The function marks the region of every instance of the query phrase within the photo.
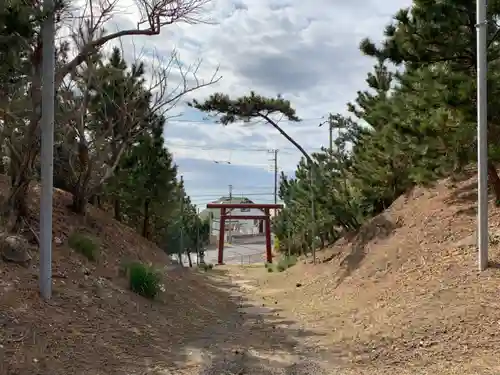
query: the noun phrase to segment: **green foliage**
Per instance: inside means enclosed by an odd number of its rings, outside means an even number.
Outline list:
[[[287,269],[286,265],[282,263],[278,263],[276,266],[276,270],[279,272],[282,272],[286,270]]]
[[[297,263],[297,257],[293,255],[282,255],[277,262],[274,267],[267,267],[268,269],[268,273],[270,268],[273,269],[273,268],[278,272],[282,272],[289,268],[293,266]]]
[[[289,255],[282,255],[278,261],[277,266],[279,268],[287,269],[297,264],[297,256],[292,255],[288,256]]]
[[[476,37],[475,2],[460,0],[415,0],[410,7],[397,12],[385,30],[384,40],[379,45],[365,38],[359,47],[363,53],[374,58],[374,68],[366,77],[366,87],[347,107],[348,115],[332,113],[327,120],[335,135],[333,147],[310,155],[279,125],[281,118],[295,124],[301,120],[290,102],[282,97],[265,97],[254,92],[237,98],[218,92],[202,102],[194,100],[189,105],[219,119],[220,123],[229,126],[237,121],[263,123],[272,127],[304,154],[293,175],[281,175],[279,194],[286,207],[272,221],[279,251],[291,257],[308,253],[310,248],[328,246],[344,234],[359,229],[362,224],[391,205],[399,196],[416,185],[431,185],[440,178],[459,174],[476,157]],[[57,50],[57,71],[55,135],[55,185],[73,193],[75,211],[83,213],[89,200],[158,245],[168,253],[203,253],[210,234],[209,223],[200,219],[179,175],[171,153],[164,147],[163,130],[167,123],[163,112],[182,96],[168,93],[158,103],[158,90],[152,90],[145,80],[147,66],[141,63],[127,65],[118,48],[108,55],[96,40],[91,48],[85,48],[85,36],[75,35],[85,53],[71,63],[69,44],[63,43]],[[0,111],[2,115],[2,137],[6,142],[0,153],[1,158],[8,149],[12,192],[26,195],[23,185],[38,176],[38,134],[40,99],[39,94],[41,63],[40,25],[45,15],[40,2],[28,3],[18,0],[10,0],[0,4]],[[496,102],[500,96],[500,32],[496,22],[500,15],[500,0],[488,1],[488,98],[489,102],[488,125],[490,181],[495,190],[496,202],[500,202],[500,181],[492,163],[500,161],[500,106]],[[97,257],[88,241],[72,238],[70,245],[90,259]],[[7,200],[17,206],[7,208],[26,216],[25,196]],[[69,4],[56,0],[56,12],[59,16]],[[288,262],[278,262],[278,269],[290,267]],[[312,197],[315,205],[314,221],[311,206]]]
[[[178,17],[170,18],[171,6],[167,3],[154,6],[159,15],[144,29],[133,28],[110,31],[109,18],[90,12],[82,21],[81,26],[69,31],[68,37],[57,41],[55,55],[54,184],[73,195],[72,210],[84,215],[89,202],[114,213],[115,218],[136,228],[142,235],[160,244],[165,236],[178,203],[174,193],[179,185],[177,171],[170,152],[165,149],[162,135],[166,117],[184,95],[214,83],[218,76],[208,81],[187,79],[193,71],[179,64],[183,81],[178,85],[171,85],[170,75],[176,67],[141,58],[132,63],[127,62],[119,48],[113,48],[109,54],[105,45],[120,37],[144,34],[157,35],[162,25],[185,21],[196,22],[195,11],[205,0],[195,0]],[[5,0],[0,3],[0,113],[2,117],[0,159],[0,174],[9,173],[11,188],[3,212],[20,219],[27,216],[27,185],[40,177],[40,110],[42,103],[41,87],[43,80],[41,25],[48,15],[54,16],[55,30],[67,29],[65,23],[75,3],[65,0],[55,0],[50,10],[40,1]],[[23,220],[12,220],[11,232],[23,229]],[[90,3],[81,3],[85,9],[93,8]],[[112,3],[108,10],[111,14],[116,4]],[[184,5],[175,3],[179,10]]]
[[[335,137],[332,149],[325,149],[310,156],[277,125],[273,115],[282,115],[292,121],[299,120],[290,103],[281,99],[266,98],[254,93],[236,99],[223,94],[215,94],[202,103],[194,101],[191,106],[218,117],[224,125],[239,121],[263,120],[273,126],[303,152],[304,158],[300,160],[293,176],[281,175],[279,195],[286,207],[273,219],[273,230],[278,239],[279,251],[292,255],[307,254],[313,243],[320,247],[328,246],[346,233],[356,231],[367,220],[386,209],[401,195],[417,185],[431,185],[441,178],[460,174],[465,166],[476,160],[476,138],[475,3],[461,0],[415,0],[411,6],[396,13],[391,24],[386,27],[384,40],[379,46],[366,38],[360,45],[361,52],[375,59],[374,69],[366,76],[367,89],[359,92],[354,101],[346,105],[350,115],[332,114],[327,119]],[[488,1],[489,34],[488,47],[489,59],[488,76],[490,181],[495,189],[496,199],[500,200],[500,179],[495,178],[493,161],[500,161],[500,148],[497,141],[500,136],[500,107],[496,101],[500,95],[500,33],[496,21],[500,15],[500,1]],[[314,197],[315,215],[312,221],[311,197]],[[288,264],[278,263],[277,270],[287,269]],[[397,72],[390,69],[391,64],[399,65]],[[272,267],[266,265],[267,270],[272,273]]]
[[[115,48],[107,59],[99,55],[93,69],[94,76],[80,82],[82,89],[92,89],[89,99],[90,114],[86,123],[86,129],[92,144],[103,144],[106,165],[115,165],[112,173],[105,177],[100,175],[92,176],[92,171],[100,168],[98,163],[102,163],[102,156],[94,152],[85,156],[86,145],[79,145],[72,131],[56,149],[55,181],[57,187],[71,191],[74,196],[74,209],[79,212],[78,204],[83,207],[91,194],[92,202],[112,212],[116,219],[134,228],[144,237],[155,242],[168,253],[191,252],[202,251],[208,242],[209,234],[208,223],[198,218],[196,208],[187,196],[182,179],[179,175],[171,153],[164,146],[163,130],[167,124],[165,118],[161,115],[152,98],[156,95],[145,87],[145,66],[141,63],[129,66],[124,60],[119,49]],[[180,240],[181,227],[183,234],[183,246]]]
[[[205,271],[205,272],[209,271],[213,269],[213,264],[211,264],[201,263],[200,265],[199,263],[199,268]]]
[[[274,264],[269,262],[267,262],[263,265],[265,265],[265,269],[266,268],[268,273],[270,273],[274,272]]]
[[[68,239],[68,243],[71,248],[81,254],[85,256],[88,260],[92,261],[96,261],[98,257],[99,247],[97,241],[93,238],[87,235],[78,232],[74,232],[70,234]]]
[[[263,120],[268,124],[272,126],[283,136],[303,153],[305,157],[309,159],[308,155],[304,149],[278,125],[279,119],[285,118],[293,122],[299,122],[300,120],[290,102],[279,95],[275,98],[269,98],[259,95],[252,91],[249,95],[244,96],[234,99],[225,94],[219,93],[215,93],[203,102],[195,100],[189,103],[190,106],[213,116],[217,116],[220,123],[226,125],[239,121],[250,122],[256,119]]]
[[[161,279],[157,271],[151,267],[140,263],[133,263],[128,266],[129,271],[129,284],[130,290],[144,297],[149,299],[153,299],[160,293],[161,289]]]
[[[284,115],[289,121],[300,121],[291,105],[290,101],[286,100],[280,96],[276,98],[269,98],[259,95],[252,91],[250,95],[232,99],[227,94],[218,93],[211,95],[206,101],[202,103],[194,99],[189,105],[202,111],[215,114],[220,114],[219,121],[225,125],[238,121],[244,121],[248,122],[257,117],[268,120],[271,115],[276,114]]]
[[[271,263],[267,262],[265,263],[265,267],[267,270],[267,272],[271,273],[275,271],[280,272],[282,272],[289,268],[293,266],[297,263],[297,257],[293,255],[282,255],[278,260],[276,264]]]
[[[118,270],[119,276],[123,277],[127,277],[129,275],[130,267],[134,262],[128,260],[122,259],[120,262],[119,268]]]

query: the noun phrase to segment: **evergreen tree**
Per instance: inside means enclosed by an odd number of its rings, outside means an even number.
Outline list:
[[[368,39],[362,40],[361,49],[365,54],[382,59],[388,59],[395,64],[402,65],[410,72],[414,72],[427,79],[422,86],[412,82],[409,87],[416,88],[429,84],[428,80],[434,78],[446,85],[446,89],[440,91],[441,97],[436,97],[427,87],[426,96],[434,95],[434,106],[444,107],[452,112],[452,117],[458,117],[463,121],[463,128],[472,127],[475,121],[476,40],[476,7],[475,2],[464,0],[441,1],[437,0],[415,0],[410,8],[402,9],[396,14],[392,23],[386,27],[384,41],[380,48]],[[499,37],[500,31],[495,21],[500,14],[500,1],[488,1],[488,58],[490,62],[488,82],[490,103],[489,107],[488,126],[490,145],[489,179],[494,189],[497,201],[500,201],[500,181],[493,162],[498,160],[499,152],[497,142],[500,132],[500,111],[495,104],[499,91],[498,69],[500,49]],[[463,134],[471,134],[470,130],[456,129]],[[458,153],[463,156],[468,151],[459,149]],[[463,146],[471,146],[470,141]]]

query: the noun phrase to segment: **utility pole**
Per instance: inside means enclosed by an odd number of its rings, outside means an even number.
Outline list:
[[[317,126],[321,127],[325,124],[328,123],[329,131],[329,148],[330,154],[333,150],[333,122],[332,117],[330,114],[328,120],[324,121]]]
[[[180,207],[180,221],[181,223],[179,236],[180,234],[179,251],[179,261],[183,267],[182,255],[184,254],[184,226],[183,228],[184,222],[184,191],[183,176],[180,177],[181,185],[180,194],[181,198]]]
[[[232,208],[228,209],[228,215],[229,221],[228,219],[229,224],[228,237],[228,243],[231,243],[232,241],[232,223],[231,216]],[[229,203],[232,204],[232,196],[233,186],[231,185],[229,185]]]
[[[482,271],[486,269],[488,265],[488,243],[489,239],[488,230],[488,174],[487,114],[487,54],[487,34],[488,30],[487,15],[487,0],[476,0],[476,14],[477,18],[476,22],[477,34],[477,138],[478,160],[478,216],[477,231],[478,253],[478,262],[479,270]]]
[[[273,163],[272,166],[270,164],[268,168],[269,171],[274,173],[274,203],[277,204],[278,188],[278,159],[277,155],[279,150],[277,149],[270,149],[272,150],[268,150],[268,153],[272,155],[272,159],[268,160],[269,162]]]
[[[330,154],[333,150],[333,123],[331,119],[329,119],[329,146]]]
[[[277,204],[278,192],[278,156],[277,158],[278,153],[278,149],[270,149],[272,150],[268,150],[268,153],[273,155],[271,160],[268,161],[273,163],[273,167],[269,166],[269,168],[273,173],[274,171],[274,204]],[[275,240],[274,233],[271,233],[271,237],[273,246],[274,249]],[[275,208],[274,211],[276,211]]]
[[[43,9],[47,12],[42,28],[42,39],[43,43],[42,60],[43,67],[42,78],[41,157],[41,183],[40,206],[40,268],[39,283],[40,293],[43,299],[48,300],[52,297],[52,225],[53,199],[53,163],[54,129],[55,85],[55,33],[54,0],[43,0]]]
[[[213,215],[212,211],[209,210],[208,214],[209,220],[208,218],[209,226],[209,243],[211,246],[212,242],[213,224]]]

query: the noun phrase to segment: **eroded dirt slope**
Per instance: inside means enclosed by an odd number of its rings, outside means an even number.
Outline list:
[[[452,187],[446,181],[431,189],[416,189],[396,202],[388,211],[371,221],[356,235],[341,241],[323,255],[324,262],[318,265],[300,264],[283,273],[268,274],[263,267],[218,267],[212,273],[204,274],[174,267],[161,250],[97,209],[91,209],[85,222],[65,209],[70,197],[60,192],[56,193],[54,233],[63,243],[54,247],[54,298],[49,304],[41,302],[37,294],[37,253],[30,269],[0,262],[0,374],[16,375],[41,374],[175,374],[198,375],[243,374],[263,375],[364,374],[496,374],[500,372],[498,363],[500,315],[498,262],[500,236],[496,234],[500,213],[495,207],[490,212],[492,268],[483,273],[477,272],[474,238],[475,224],[475,180],[471,178]],[[163,269],[165,289],[158,301],[150,302],[129,292],[125,280],[117,272],[123,260],[140,259]],[[97,263],[91,263],[65,246],[68,234],[76,229],[88,232],[101,239],[101,254]],[[37,189],[33,193],[33,222],[36,230]]]
[[[102,211],[91,207],[85,220],[66,209],[71,197],[63,192],[56,190],[54,200],[54,231],[53,268],[54,276],[53,299],[48,303],[41,302],[38,293],[38,251],[32,251],[33,261],[29,268],[0,262],[0,374],[105,374],[142,373],[153,363],[174,369],[177,362],[185,363],[184,350],[191,333],[201,329],[208,322],[216,322],[220,311],[230,307],[226,294],[206,292],[203,281],[172,265],[164,252],[138,235],[131,229],[115,221]],[[158,302],[150,302],[129,292],[126,279],[118,274],[123,262],[138,260],[152,264],[164,271],[165,291]],[[88,233],[99,240],[100,248],[98,262],[90,262],[67,247],[67,238],[72,231]],[[38,187],[32,190],[31,223],[38,231]],[[171,353],[174,344],[179,349]],[[218,306],[216,311],[209,306]]]
[[[255,283],[247,292],[266,304],[275,301],[284,314],[315,333],[306,340],[309,347],[316,347],[326,361],[344,370],[337,373],[375,374],[386,373],[492,374],[500,372],[497,359],[500,352],[500,246],[500,211],[490,203],[490,252],[491,268],[482,273],[478,273],[475,242],[476,208],[476,179],[472,177],[455,184],[445,180],[432,189],[416,188],[409,194],[398,199],[390,209],[367,224],[356,235],[343,239],[321,256],[323,263],[318,265],[300,264],[283,273],[269,274],[261,267],[233,268],[231,272]]]
[[[296,323],[282,316],[274,309],[260,308],[259,301],[249,301],[241,291],[239,281],[221,269],[206,273],[173,266],[164,252],[103,212],[91,207],[85,220],[71,213],[67,208],[71,196],[56,190],[54,200],[54,235],[53,264],[54,275],[53,298],[47,304],[38,297],[38,252],[32,251],[33,263],[27,268],[10,263],[0,262],[0,375],[148,375],[212,375],[235,374],[270,375],[328,375],[301,344],[302,337],[309,335],[306,330],[296,328]],[[158,299],[152,302],[130,292],[125,278],[120,275],[119,269],[123,261],[138,260],[153,264],[162,271],[165,290]],[[67,247],[67,238],[74,229],[99,238],[100,250],[97,262],[90,262]],[[38,191],[35,186],[32,191],[31,222],[34,230],[38,231]],[[7,181],[0,176],[0,190],[5,191]]]

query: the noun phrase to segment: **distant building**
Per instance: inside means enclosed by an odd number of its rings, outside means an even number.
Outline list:
[[[233,237],[249,235],[263,235],[265,231],[264,221],[256,219],[254,220],[242,219],[238,219],[238,216],[252,215],[253,216],[260,216],[265,217],[265,212],[259,209],[242,208],[230,210],[231,219],[226,219],[225,226],[225,241],[229,241],[229,234]],[[205,209],[200,214],[201,219],[210,219],[211,223],[211,243],[215,244],[218,240],[220,225],[220,209]],[[226,203],[241,204],[248,203],[253,204],[254,202],[245,197],[222,197],[217,200],[210,203]],[[272,211],[269,215],[274,216]]]

